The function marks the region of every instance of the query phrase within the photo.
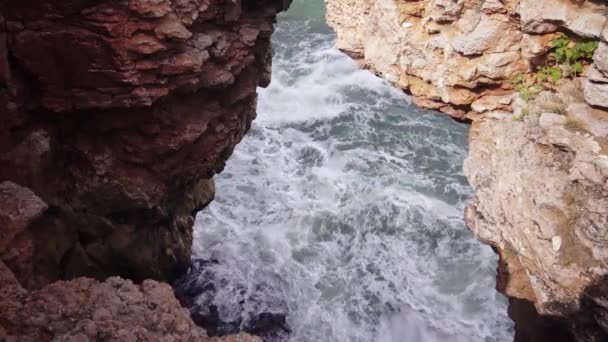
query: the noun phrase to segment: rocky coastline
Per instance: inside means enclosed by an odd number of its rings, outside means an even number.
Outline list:
[[[0,104],[2,120],[0,127],[0,269],[2,284],[0,303],[0,339],[73,341],[105,339],[132,340],[206,340],[205,330],[196,327],[168,285],[152,281],[173,282],[189,269],[194,215],[214,198],[213,174],[218,173],[256,116],[256,88],[270,83],[271,48],[269,43],[277,13],[288,8],[290,0],[228,0],[14,1],[0,1]],[[240,341],[255,340],[245,335],[233,337]]]
[[[169,285],[189,270],[194,215],[214,199],[213,175],[220,171],[256,116],[256,88],[270,83],[270,39],[277,13],[288,8],[290,0],[132,0],[26,1],[0,0],[0,315],[0,340],[50,341],[125,340],[228,341],[260,341],[247,333],[211,339],[180,303]],[[338,34],[338,47],[369,69],[411,94],[414,103],[471,123],[470,152],[464,170],[476,194],[466,211],[467,224],[479,239],[493,246],[500,258],[496,288],[510,298],[509,314],[516,324],[516,341],[608,341],[608,6],[605,1],[561,0],[327,0],[327,21]],[[263,316],[249,332],[289,333],[284,316]],[[220,327],[226,333],[238,333],[229,322]],[[192,269],[205,275],[204,263]],[[182,304],[190,298],[181,293]]]
[[[608,121],[608,32],[607,5],[604,1],[534,0],[407,0],[326,0],[328,22],[338,34],[338,46],[361,64],[410,93],[416,105],[438,110],[460,120],[472,122],[469,156],[464,170],[476,194],[465,213],[468,225],[480,240],[493,246],[500,257],[496,288],[510,299],[509,314],[516,324],[516,341],[605,341],[608,337],[607,239],[608,235],[608,152],[606,148]]]

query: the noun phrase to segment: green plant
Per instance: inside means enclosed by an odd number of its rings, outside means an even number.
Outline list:
[[[538,85],[530,85],[526,82],[525,77],[522,73],[518,73],[509,80],[509,82],[513,87],[519,94],[522,99],[527,102],[534,98],[537,94],[543,90],[543,87]]]
[[[543,66],[538,68],[537,69],[536,77],[539,82],[552,81],[550,82],[554,83],[558,81],[562,78],[563,74],[561,69],[557,67]]]
[[[517,88],[525,83],[524,80],[525,82],[524,74],[520,73],[518,73],[510,79],[509,80],[508,82],[513,85],[513,86],[517,91]]]
[[[599,45],[598,41],[573,42],[568,36],[563,36],[552,41],[552,47],[555,48],[556,59],[558,63],[571,63],[579,61],[582,59],[592,59],[595,51]]]
[[[537,79],[541,82],[549,81],[555,83],[564,77],[577,76],[581,74],[584,70],[583,65],[592,59],[595,51],[599,45],[598,41],[586,41],[576,42],[566,35],[563,35],[551,41],[551,54],[554,59],[553,65],[546,65],[537,68]]]

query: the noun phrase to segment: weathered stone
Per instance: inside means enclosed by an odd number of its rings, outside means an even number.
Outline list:
[[[608,156],[604,147],[608,127],[608,113],[590,108],[585,103],[571,104],[563,115],[544,111],[563,106],[556,102],[560,96],[542,92],[529,106],[530,112],[520,123],[509,119],[486,120],[478,125],[471,143],[470,154],[465,163],[465,172],[475,190],[476,198],[467,212],[467,223],[480,239],[491,244],[501,251],[501,257],[508,253],[515,262],[502,261],[525,268],[526,279],[519,273],[505,276],[513,276],[512,283],[503,289],[510,296],[524,299],[534,304],[540,314],[553,316],[563,319],[562,325],[567,325],[573,333],[581,338],[586,335],[605,336],[607,332],[598,327],[606,323],[601,316],[595,317],[593,311],[584,310],[583,294],[601,281],[608,268],[608,234],[602,228],[608,220],[608,206],[605,185],[608,180]],[[586,322],[595,322],[595,328],[580,328]],[[598,300],[608,293],[597,292]]]
[[[129,2],[129,9],[134,12],[139,16],[145,18],[159,18],[164,16],[168,14],[171,10],[171,2],[168,0],[133,0]]]
[[[504,95],[500,96],[496,95],[489,95],[491,96],[486,96],[476,101],[471,104],[471,109],[475,111],[480,113],[502,109],[508,109],[509,105],[511,104],[513,96],[511,95]]]
[[[472,32],[465,32],[461,35],[455,38],[452,42],[454,49],[464,55],[479,55],[485,53],[496,53],[519,50],[518,44],[521,40],[521,34],[515,25],[511,22],[509,16],[498,14],[496,15],[483,15],[480,21]],[[509,31],[509,35],[504,33]]]
[[[588,76],[588,80],[597,83],[608,83],[608,75],[599,71],[599,69],[595,66],[597,65],[592,65],[589,69]]]
[[[508,10],[507,9],[501,0],[487,0],[482,3],[482,7],[481,8],[483,12],[491,14],[494,13],[504,13]]]
[[[603,28],[607,21],[606,16],[600,13],[595,13],[594,15],[584,16],[579,16],[567,27],[573,32],[578,35],[583,37],[592,38],[596,38],[601,32]]]
[[[594,3],[589,1],[579,2],[575,2],[564,0],[521,0],[518,9],[518,13],[521,17],[522,24],[524,32],[533,33],[547,33],[557,31],[560,27],[564,27],[577,34],[589,38],[594,38],[599,36],[606,22],[606,18],[602,13],[604,5]]]
[[[586,81],[584,87],[584,93],[586,101],[590,104],[595,106],[608,108],[608,83],[598,83],[591,81]]]
[[[186,41],[193,35],[176,17],[172,16],[168,16],[163,19],[159,25],[155,27],[154,31],[157,37],[162,40],[167,39],[181,41]]]
[[[37,291],[25,292],[11,277],[10,272],[0,261],[0,313],[0,325],[5,328],[0,334],[0,339],[32,341],[52,340],[57,341],[86,341],[105,340],[170,341],[259,342],[259,338],[244,334],[219,338],[208,338],[204,330],[193,323],[187,310],[181,306],[168,285],[148,280],[139,285],[119,278],[111,278],[101,283],[90,279],[83,278],[65,282],[57,282]]]
[[[483,118],[469,110],[472,103],[488,95],[486,89],[509,88],[507,81],[519,73],[531,73],[551,47],[551,43],[557,31],[570,31],[584,38],[599,39],[606,24],[605,4],[590,1],[576,2],[568,0],[536,0],[482,1],[452,0],[448,1],[426,0],[414,1],[326,0],[328,24],[337,32],[339,48],[363,59],[361,64],[374,70],[393,83],[413,93],[417,104],[434,109],[446,108],[442,111],[454,115],[453,108],[458,107],[460,111],[468,111],[467,117]],[[465,88],[476,95],[461,96],[464,92],[453,90],[456,88]],[[427,83],[422,85],[417,79]],[[478,102],[477,110],[481,109]]]
[[[595,54],[593,65],[585,65],[583,75],[589,79],[563,80],[549,86],[558,93],[544,92],[534,98],[517,96],[509,80],[521,72],[527,85],[533,84],[535,66],[546,64],[546,55],[558,32],[593,40],[608,40],[607,3],[600,1],[534,0],[466,1],[326,0],[328,23],[337,31],[339,48],[360,59],[360,63],[412,93],[414,104],[439,111],[460,119],[474,120],[470,135],[471,149],[466,165],[466,172],[477,196],[467,210],[467,223],[480,239],[493,245],[500,257],[497,289],[510,297],[509,315],[516,321],[516,341],[608,341],[608,308],[605,303],[608,292],[605,275],[608,271],[607,226],[608,143],[606,139],[608,128],[606,112],[599,107],[608,107],[607,44],[601,43]]]
[[[539,57],[548,52],[551,48],[551,41],[555,36],[552,34],[536,35],[538,34],[523,34],[521,43],[522,49],[522,56],[529,59]]]
[[[0,224],[0,340],[49,341],[130,340],[149,341],[261,341],[245,333],[224,338],[207,338],[176,300],[170,287],[145,278],[172,281],[189,269],[194,216],[214,198],[213,176],[224,168],[224,164],[255,118],[257,86],[267,86],[270,79],[270,39],[276,14],[289,6],[289,0],[261,0],[253,4],[237,1],[181,0],[75,1],[0,1]]]
[[[585,123],[585,127],[590,133],[599,138],[608,138],[608,112],[592,108],[584,103],[573,103],[567,106],[566,112],[569,118]]]
[[[9,181],[0,183],[0,256],[11,243],[16,236],[22,233],[37,219],[41,216],[48,207],[45,202],[38,197],[30,190]]]
[[[432,0],[429,5],[430,7],[430,12],[429,17],[438,22],[451,22],[456,20],[462,12],[464,8],[465,1],[461,0],[454,1],[452,0]]]
[[[1,82],[0,95],[3,123],[0,128],[0,181],[8,180],[30,189],[53,209],[35,222],[36,234],[24,234],[4,258],[25,288],[37,288],[55,280],[87,275],[101,279],[114,275],[139,280],[147,278],[171,280],[188,270],[194,212],[208,204],[213,197],[212,176],[223,169],[226,160],[249,127],[255,115],[256,87],[269,84],[270,37],[277,12],[286,8],[288,0],[264,0],[253,6],[204,0],[133,0],[110,2],[71,2],[57,7],[50,1],[20,3],[4,2],[0,5],[3,18],[0,55]],[[34,255],[19,253],[29,248]]]
[[[606,75],[608,75],[608,43],[601,42],[596,50],[594,54],[594,64],[597,69],[601,72]]]

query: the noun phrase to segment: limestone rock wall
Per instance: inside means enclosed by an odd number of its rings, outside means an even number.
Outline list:
[[[26,288],[36,288],[55,280],[86,276],[102,279],[115,274],[139,281],[148,278],[171,281],[184,272],[189,264],[194,214],[212,200],[214,193],[212,176],[219,171],[256,116],[256,87],[269,84],[271,58],[270,39],[276,14],[288,6],[287,0],[174,0],[66,1],[0,0],[0,182],[8,181],[28,189],[43,202],[47,210],[25,230],[5,241],[9,248],[0,256]]]
[[[556,93],[544,92],[528,104],[516,103],[516,110],[519,116],[473,123],[469,156],[465,163],[465,172],[475,191],[475,199],[468,208],[466,214],[468,225],[480,239],[496,247],[506,267],[507,276],[499,280],[498,288],[512,298],[522,299],[534,303],[539,314],[561,319],[578,341],[603,341],[608,339],[608,225],[608,112],[590,108],[582,98],[567,98],[570,92]],[[520,106],[526,106],[529,114],[521,114]],[[519,276],[516,269],[524,271]]]
[[[482,113],[510,111],[512,88],[507,81],[518,73],[525,73],[542,64],[556,32],[567,32],[582,38],[595,39],[606,35],[606,3],[601,1],[547,0],[327,0],[327,20],[338,35],[338,47],[398,86],[412,93],[414,102],[420,106],[438,110],[460,119],[476,119]],[[598,75],[598,82],[589,84],[589,97],[605,88],[606,78]],[[594,104],[608,106],[606,102],[594,100]]]
[[[189,268],[194,215],[214,198],[213,174],[218,173],[256,116],[256,88],[270,83],[271,57],[270,38],[277,13],[287,8],[290,0],[0,0],[0,340],[49,341],[126,340],[221,341],[225,339],[207,339],[204,331],[196,327],[175,298],[170,287],[147,279],[172,282]],[[253,336],[237,335],[224,341],[256,341]]]
[[[439,110],[456,118],[472,120],[469,156],[465,164],[465,172],[476,193],[466,213],[467,224],[479,238],[494,247],[500,258],[496,288],[510,298],[509,313],[516,323],[516,341],[608,341],[608,172],[608,5],[605,1],[545,0],[326,0],[328,23],[336,30],[338,47],[369,68],[412,94],[414,102],[423,107]],[[593,59],[575,79],[563,79],[547,87],[548,92],[524,94],[514,88],[512,78],[520,73],[527,82],[537,67],[547,63],[552,42],[561,32],[573,37],[599,42]]]
[[[594,62],[588,74],[588,78],[584,86],[585,101],[594,106],[608,108],[608,26],[607,24],[602,33],[599,46],[594,55]]]

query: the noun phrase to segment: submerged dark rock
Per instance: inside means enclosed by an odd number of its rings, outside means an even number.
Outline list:
[[[230,266],[221,264],[218,260],[199,260],[192,261],[192,266],[188,274],[176,281],[174,285],[175,294],[183,305],[189,309],[193,321],[204,328],[210,336],[221,336],[243,332],[247,332],[261,337],[266,341],[286,341],[289,336],[290,330],[287,320],[288,306],[281,289],[282,282],[280,278],[273,274],[265,274],[260,277],[255,277],[254,281],[235,278],[235,274],[230,271]]]

